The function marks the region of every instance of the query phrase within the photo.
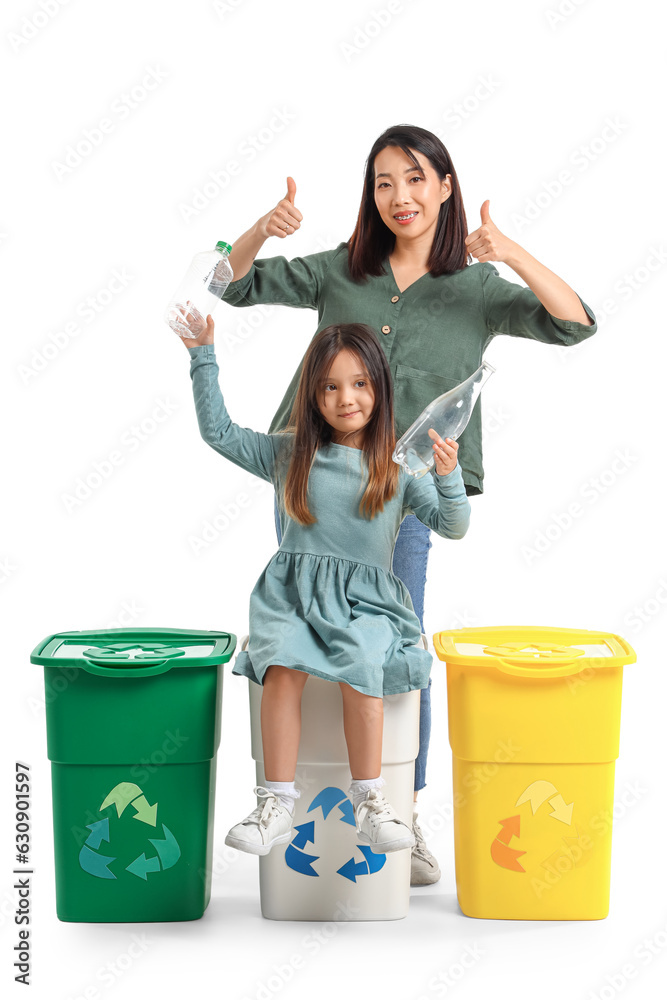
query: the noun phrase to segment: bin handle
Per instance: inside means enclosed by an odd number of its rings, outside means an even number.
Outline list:
[[[522,677],[561,677],[579,673],[584,667],[585,662],[577,658],[561,658],[541,661],[542,666],[530,665],[525,665],[525,660],[514,660],[510,658],[498,658],[494,664],[498,669],[507,674]]]
[[[149,666],[123,668],[108,665],[108,660],[101,661],[94,658],[83,658],[80,664],[83,669],[90,674],[105,677],[132,677],[138,679],[154,676],[167,672],[176,662],[172,659],[165,659]]]
[[[631,662],[636,662],[636,653],[632,646],[622,637],[617,635],[609,636],[609,645],[614,647],[614,652],[617,653],[616,645],[620,646],[621,654],[629,657]]]

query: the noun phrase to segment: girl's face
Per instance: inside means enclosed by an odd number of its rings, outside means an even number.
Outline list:
[[[375,186],[374,195],[377,208],[383,222],[400,240],[412,240],[416,238],[424,238],[432,242],[436,229],[440,206],[451,194],[452,189],[450,173],[442,181],[428,158],[423,154],[410,149],[422,169],[417,168],[407,155],[399,147],[387,146],[376,155],[374,163]]]
[[[375,402],[375,395],[371,382],[358,357],[347,349],[342,349],[334,359],[317,390],[317,398],[320,413],[333,430],[333,442],[356,448],[362,448],[364,429],[372,416]]]

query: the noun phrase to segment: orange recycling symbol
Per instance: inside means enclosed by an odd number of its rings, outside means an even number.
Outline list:
[[[494,862],[501,867],[514,871],[525,872],[524,868],[519,863],[517,859],[527,852],[512,849],[509,845],[513,837],[520,837],[520,816],[516,815],[499,821],[502,829],[493,841],[491,847],[491,856]]]
[[[548,816],[570,827],[575,803],[567,803],[554,785],[546,780],[539,780],[530,784],[518,797],[515,806],[530,802],[533,817],[541,805],[547,801],[552,810]],[[518,814],[498,821],[502,829],[492,842],[490,850],[493,862],[506,870],[525,873],[525,869],[517,860],[527,852],[510,847],[513,837],[519,839],[521,818]]]

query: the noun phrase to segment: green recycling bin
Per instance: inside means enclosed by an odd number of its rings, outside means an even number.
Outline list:
[[[216,764],[219,743],[223,665],[234,652],[236,637],[230,633],[151,628],[67,632],[49,636],[31,653],[31,662],[44,665],[48,756],[52,763],[53,812],[57,915],[61,920],[93,922],[192,920],[202,917],[210,898]]]

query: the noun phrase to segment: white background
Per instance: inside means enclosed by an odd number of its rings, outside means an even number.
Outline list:
[[[33,772],[33,997],[168,997],[218,986],[224,997],[255,998],[292,954],[305,965],[272,994],[295,998],[354,993],[412,998],[443,996],[432,980],[453,970],[468,945],[484,952],[447,996],[655,998],[666,973],[663,741],[667,561],[663,528],[663,324],[658,302],[664,262],[662,44],[651,4],[596,0],[455,4],[432,0],[277,4],[267,0],[115,2],[10,0],[2,9],[3,193],[0,227],[5,357],[1,378],[6,508],[0,545],[5,688],[3,799],[13,801],[13,760],[26,760]],[[350,237],[358,210],[365,159],[377,134],[400,121],[425,126],[441,135],[456,166],[471,232],[485,198],[499,228],[571,284],[599,315],[600,332],[571,351],[497,337],[487,355],[498,371],[485,390],[486,493],[472,500],[472,529],[460,544],[434,539],[427,591],[426,632],[469,624],[540,624],[598,629],[621,634],[636,647],[639,662],[625,671],[610,917],[593,923],[510,923],[467,920],[456,907],[444,666],[434,662],[432,746],[420,813],[444,873],[440,884],[413,893],[409,917],[396,923],[344,924],[316,951],[305,939],[317,926],[261,919],[255,859],[245,856],[222,866],[205,919],[188,924],[98,925],[60,923],[55,916],[50,794],[41,669],[29,664],[30,649],[51,632],[130,625],[247,631],[247,595],[275,547],[271,494],[205,446],[197,433],[185,348],[162,321],[163,307],[193,254],[223,239],[232,242],[284,195],[286,174],[295,177],[303,228],[286,242],[268,241],[262,255],[313,253]],[[282,309],[233,310],[223,304],[216,313],[221,380],[233,419],[264,431],[317,324],[313,312]],[[248,809],[255,768],[250,759],[246,685],[227,668],[214,845],[222,853],[226,829]],[[4,806],[0,882],[3,978],[13,976],[13,817]],[[238,171],[187,219],[183,207],[233,159]],[[106,119],[99,144],[63,170],[66,156]],[[192,543],[226,509],[229,523],[197,552]],[[124,960],[133,935],[146,932],[149,946],[133,962]],[[648,962],[634,949],[652,940],[658,953]],[[501,263],[502,276],[521,280]]]

